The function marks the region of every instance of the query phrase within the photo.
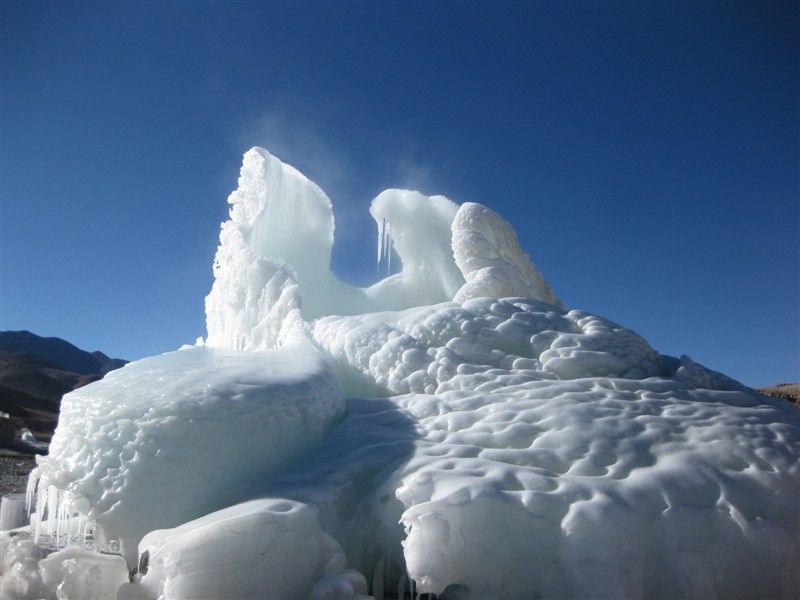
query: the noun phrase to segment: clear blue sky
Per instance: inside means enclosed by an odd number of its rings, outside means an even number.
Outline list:
[[[513,222],[525,247],[569,306],[596,312],[637,330],[662,353],[683,354],[752,385],[798,379],[800,289],[798,142],[800,138],[800,5],[796,3],[555,4],[89,3],[3,2],[1,49],[1,327],[63,337],[81,347],[131,359],[172,349],[205,334],[203,300],[211,285],[211,261],[244,150],[262,144],[315,179],[332,197],[338,222],[333,270],[356,285],[374,280],[375,231],[366,207],[382,188],[407,187],[489,205]]]

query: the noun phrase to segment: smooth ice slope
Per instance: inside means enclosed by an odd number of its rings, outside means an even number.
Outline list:
[[[334,218],[329,200],[317,186],[261,148],[248,151],[214,264],[215,283],[207,299],[208,345],[139,361],[67,396],[51,450],[30,480],[37,511],[64,540],[80,530],[87,519],[69,521],[74,511],[87,514],[99,540],[118,536],[131,567],[139,540],[139,565],[148,567],[120,588],[120,598],[298,596],[336,598],[432,593],[464,598],[676,598],[800,597],[800,420],[797,410],[782,400],[763,396],[689,359],[662,356],[636,333],[591,312],[566,308],[519,244],[512,225],[485,206],[395,189],[379,194],[370,209],[378,228],[378,263],[399,270],[365,289],[348,286],[329,271]],[[42,562],[35,547],[16,543],[12,552],[3,548],[4,580],[22,588],[41,585]]]
[[[38,491],[35,505],[38,516],[47,512],[51,529],[57,527],[66,535],[71,527],[68,517],[77,512],[88,516],[96,528],[94,535],[99,542],[118,538],[128,562],[135,562],[138,541],[152,529],[175,526],[236,501],[253,480],[262,479],[319,440],[344,408],[338,384],[317,351],[302,339],[275,350],[249,353],[200,347],[183,350],[137,361],[109,374],[106,378],[64,396],[59,423],[47,457],[40,457],[31,478]]]

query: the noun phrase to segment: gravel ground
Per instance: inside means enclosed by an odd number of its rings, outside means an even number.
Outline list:
[[[2,449],[0,452],[0,496],[10,493],[24,493],[26,489],[28,476],[29,472],[35,467],[35,456]]]

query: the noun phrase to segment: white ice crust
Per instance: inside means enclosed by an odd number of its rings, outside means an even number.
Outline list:
[[[351,287],[329,271],[334,225],[331,202],[318,186],[261,148],[246,153],[229,220],[223,224],[214,267],[215,282],[206,302],[208,334],[205,345],[138,361],[66,396],[54,442],[30,480],[33,521],[70,543],[87,523],[95,541],[119,540],[129,568],[141,569],[119,592],[121,598],[401,597],[423,592],[454,598],[715,597],[720,598],[797,597],[800,591],[800,418],[792,405],[757,393],[689,359],[661,356],[639,334],[592,313],[566,308],[522,248],[510,223],[486,207],[403,190],[383,191],[369,208],[378,229],[378,263],[399,270],[367,288]],[[4,552],[3,585],[40,589],[43,559],[21,541]]]

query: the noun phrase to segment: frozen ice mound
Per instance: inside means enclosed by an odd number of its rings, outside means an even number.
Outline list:
[[[250,248],[255,255],[281,259],[291,266],[305,286],[311,286],[327,272],[333,240],[334,228],[331,202],[321,189],[292,167],[281,162],[264,150],[254,148],[245,154],[238,187],[227,200],[231,205],[230,220],[223,225],[220,236],[222,250],[230,249],[233,256],[242,247]],[[218,254],[216,263],[224,262],[226,256]],[[225,264],[217,264],[217,268],[226,268]]]
[[[98,543],[117,538],[129,563],[135,561],[138,541],[150,530],[178,525],[236,501],[251,482],[267,475],[317,442],[340,414],[344,406],[338,384],[322,357],[307,341],[299,340],[275,350],[251,352],[202,347],[190,348],[134,362],[95,383],[64,396],[58,427],[47,456],[39,458],[31,477],[28,494],[36,496],[36,515],[48,515],[50,532],[66,536],[86,534],[76,530],[71,521],[74,514],[87,515]]]
[[[800,415],[789,403],[766,397],[685,357],[663,357],[635,332],[592,313],[566,307],[519,243],[511,224],[486,207],[406,190],[387,190],[373,200],[370,211],[377,225],[377,262],[389,274],[366,289],[348,285],[329,270],[334,224],[331,201],[316,184],[258,147],[245,155],[228,222],[222,224],[211,292],[206,300],[208,336],[198,346],[138,361],[66,396],[49,456],[41,458],[29,484],[33,528],[51,532],[67,544],[86,534],[98,543],[118,538],[134,576],[119,587],[119,598],[223,597],[409,597],[422,592],[452,598],[711,597],[738,598],[797,597],[800,587]],[[16,590],[41,589],[43,558],[34,544],[21,541],[3,547],[3,580]]]
[[[339,544],[322,530],[312,507],[288,499],[274,498],[246,502],[210,514],[175,528],[150,532],[140,543],[140,576],[135,590],[128,588],[125,593],[132,598],[234,598],[241,599],[286,598],[365,597],[368,584],[359,573],[347,568],[347,560]]]
[[[276,347],[288,329],[282,326],[289,315],[301,314],[307,320],[331,314],[347,315],[386,310],[396,310],[450,300],[465,283],[464,274],[456,263],[452,246],[452,228],[459,206],[444,196],[428,196],[410,190],[385,190],[372,201],[370,211],[377,227],[377,261],[391,271],[392,256],[396,254],[401,270],[366,288],[353,287],[340,279],[329,269],[335,224],[331,201],[321,189],[296,170],[259,147],[245,153],[237,189],[229,196],[230,218],[221,225],[220,242],[214,261],[214,283],[206,302],[208,334],[206,343],[212,346],[262,349]]]

